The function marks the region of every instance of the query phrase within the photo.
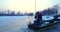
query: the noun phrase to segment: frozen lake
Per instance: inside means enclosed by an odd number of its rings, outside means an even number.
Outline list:
[[[33,19],[32,15],[31,17],[25,16],[0,16],[0,32],[35,32],[32,30],[28,29],[28,25],[30,19],[31,21]],[[48,30],[42,31],[45,32],[60,32],[60,24],[56,25],[55,27]],[[28,18],[29,18],[29,19],[28,20]],[[38,32],[38,31],[37,30],[37,32]]]
[[[0,19],[0,32],[28,32],[27,29],[28,31],[28,27],[27,26],[30,19],[30,17],[28,20],[28,16],[1,16]]]

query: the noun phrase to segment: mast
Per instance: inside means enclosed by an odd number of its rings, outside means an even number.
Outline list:
[[[35,1],[35,5],[34,3],[35,6],[35,8],[34,17],[37,9],[36,8],[36,0]]]
[[[34,12],[35,10],[34,14],[34,18],[35,17],[36,9],[36,0],[34,2],[35,9],[34,7]],[[29,24],[31,24],[31,20],[30,19]],[[29,18],[29,17],[28,16],[28,18]]]
[[[36,11],[36,0],[35,1],[35,13]]]

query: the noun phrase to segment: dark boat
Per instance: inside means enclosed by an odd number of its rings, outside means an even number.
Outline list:
[[[35,26],[34,23],[29,23],[28,26],[29,29],[36,30],[48,29],[48,28],[57,24],[60,23],[60,19],[58,19],[60,16],[60,15],[58,15],[54,16],[54,19],[50,20],[42,21],[43,23],[40,27],[37,22]]]

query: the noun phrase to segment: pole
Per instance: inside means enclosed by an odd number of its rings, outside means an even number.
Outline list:
[[[36,0],[35,1],[35,13],[36,11]]]
[[[35,18],[36,10],[37,10],[36,7],[36,0],[34,0],[34,7],[35,5],[34,10],[34,16]],[[34,18],[34,20],[35,20],[35,19]]]

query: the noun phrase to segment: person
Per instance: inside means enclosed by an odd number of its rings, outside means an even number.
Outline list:
[[[37,18],[37,14],[38,16],[39,12],[36,12],[35,17],[36,20]]]
[[[42,13],[38,11],[37,13],[36,11],[35,17],[36,21],[34,21],[35,23],[36,24],[40,26],[41,26],[42,22]]]

